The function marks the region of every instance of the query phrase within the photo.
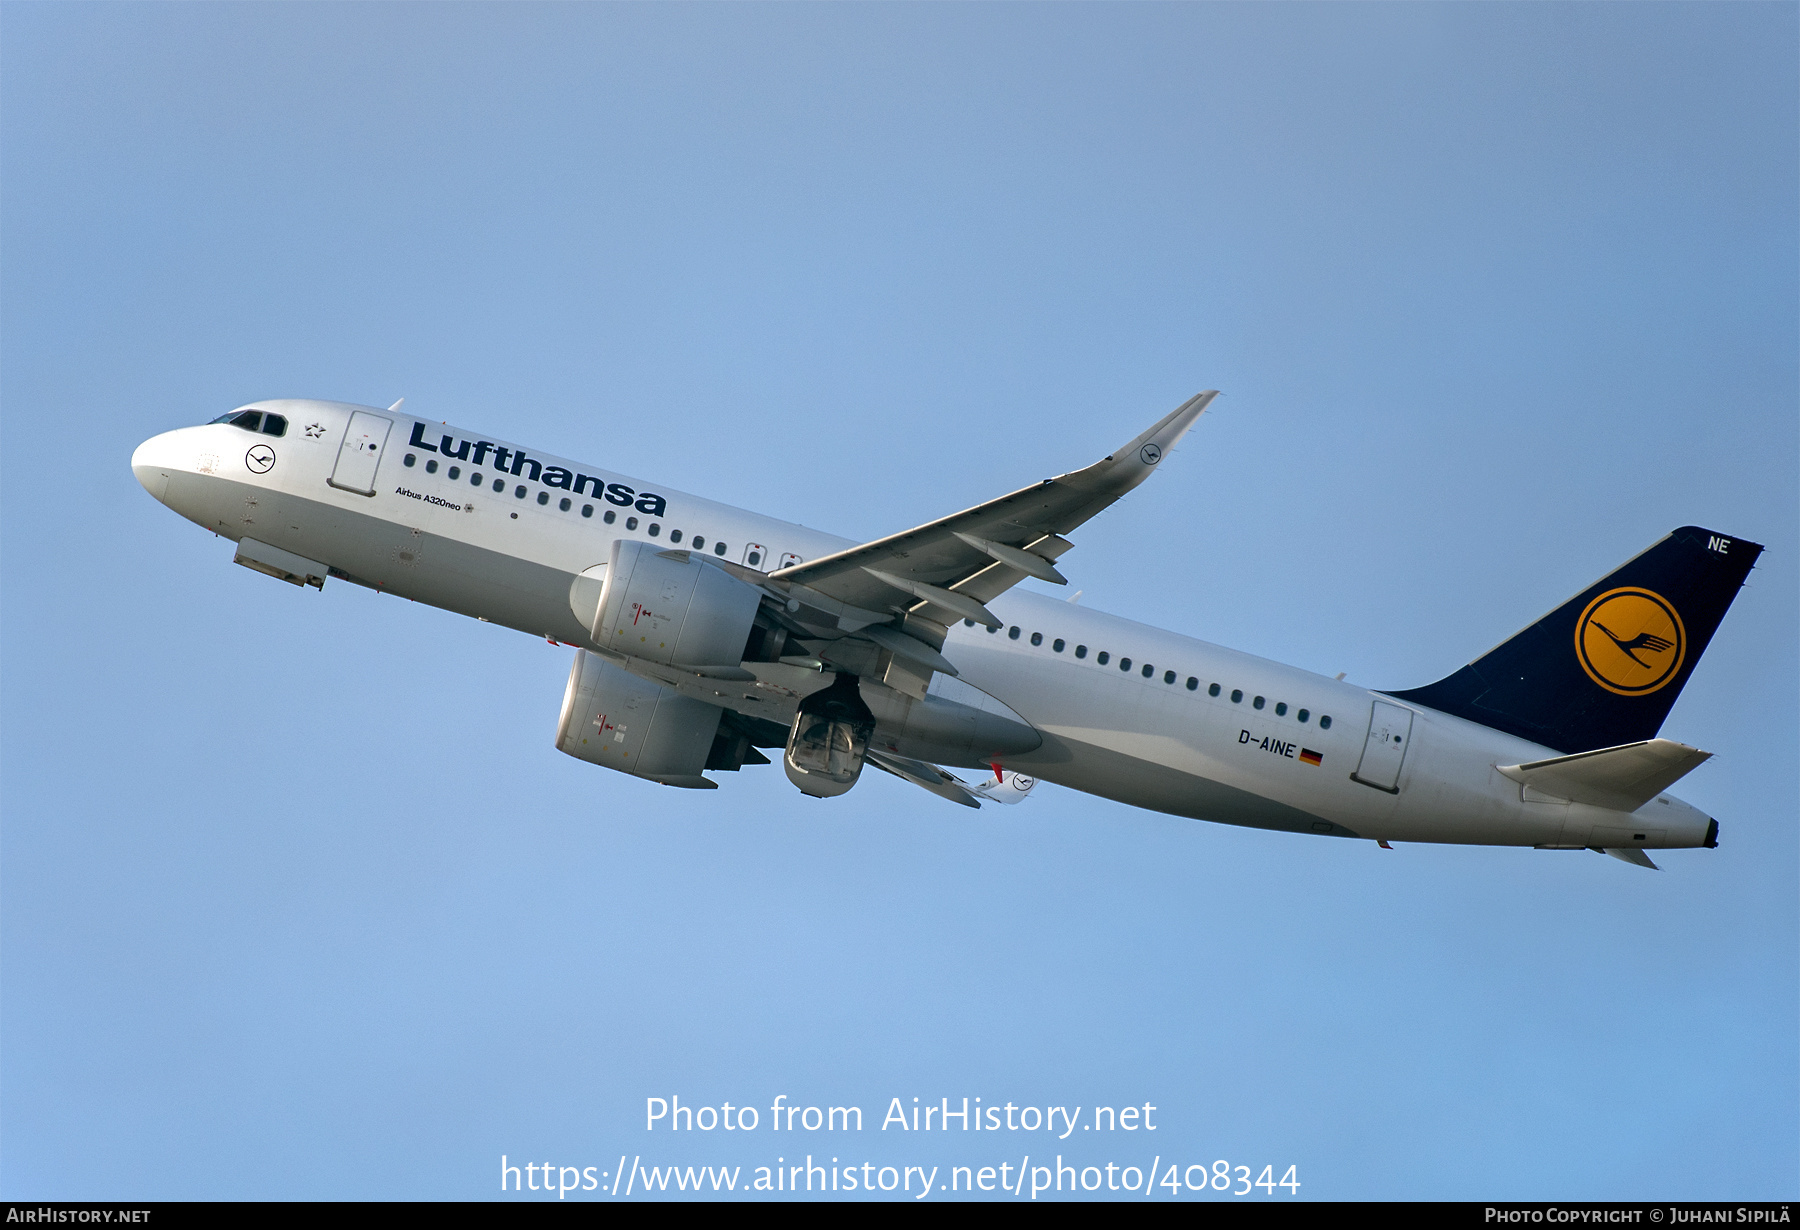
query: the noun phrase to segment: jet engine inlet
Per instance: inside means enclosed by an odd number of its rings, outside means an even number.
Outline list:
[[[869,740],[876,725],[874,716],[861,697],[857,676],[839,673],[831,686],[808,696],[800,703],[784,754],[784,768],[790,781],[803,793],[816,798],[838,797],[852,788],[861,774]]]

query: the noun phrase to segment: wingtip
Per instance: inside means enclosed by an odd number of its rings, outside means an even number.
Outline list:
[[[1205,390],[1193,396],[1124,447],[1114,452],[1113,457],[1140,456],[1147,466],[1152,466],[1181,439],[1218,394],[1218,390]],[[1143,450],[1155,448],[1154,454],[1146,454]]]

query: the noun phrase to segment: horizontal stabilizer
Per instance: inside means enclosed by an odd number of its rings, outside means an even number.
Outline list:
[[[1707,759],[1713,754],[1661,738],[1517,765],[1496,766],[1502,774],[1538,792],[1574,802],[1626,812],[1635,811]]]
[[[870,750],[867,754],[867,760],[878,768],[941,797],[968,807],[979,809],[980,803],[959,779],[934,765],[889,753]]]
[[[1035,786],[1036,778],[996,767],[996,775],[989,777],[972,788],[974,793],[983,800],[1012,806],[1023,801]]]

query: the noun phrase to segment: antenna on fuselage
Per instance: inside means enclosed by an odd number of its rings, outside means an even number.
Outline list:
[[[388,408],[388,413],[396,413],[404,401],[404,397],[399,399]]]

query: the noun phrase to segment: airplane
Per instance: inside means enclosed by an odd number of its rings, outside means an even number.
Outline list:
[[[1717,847],[1718,822],[1665,791],[1711,755],[1657,734],[1763,546],[1694,526],[1681,527],[1501,644],[1438,682],[1403,690],[1360,687],[1016,587],[1024,578],[1065,585],[1061,562],[1080,526],[1147,480],[1217,396],[1198,394],[1099,462],[881,539],[859,543],[401,412],[332,401],[269,399],[148,439],[132,454],[133,475],[163,505],[235,544],[234,562],[302,588],[337,579],[502,625],[575,650],[553,743],[562,753],[661,786],[713,789],[713,774],[771,762],[758,749],[779,749],[787,778],[813,799],[844,795],[869,765],[962,806],[1019,802],[1040,779],[1156,812],[1232,825],[1363,840],[1595,850],[1655,870],[1646,850]]]

